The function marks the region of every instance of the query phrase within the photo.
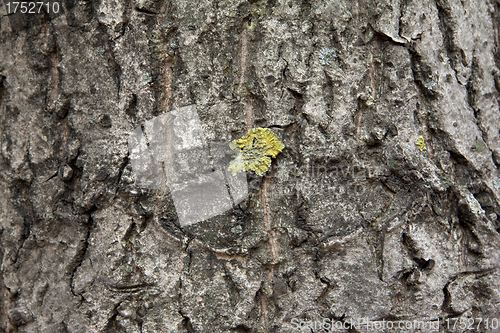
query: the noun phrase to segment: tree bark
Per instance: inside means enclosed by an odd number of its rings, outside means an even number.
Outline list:
[[[307,332],[322,332],[320,323],[344,324],[342,332],[370,332],[367,326],[346,327],[357,320],[438,323],[442,332],[456,332],[455,318],[466,320],[478,331],[493,332],[500,319],[500,171],[500,70],[500,2],[495,0],[349,1],[228,0],[224,1],[70,0],[58,2],[61,11],[37,14],[8,14],[6,5],[0,10],[0,332],[298,332],[297,323],[317,323]],[[129,157],[128,135],[150,119],[194,103],[207,141],[231,143],[256,127],[270,128],[286,146],[262,177],[248,171],[248,197],[230,210],[199,223],[181,227],[170,190],[143,189],[137,185]],[[407,332],[429,332],[411,325]]]

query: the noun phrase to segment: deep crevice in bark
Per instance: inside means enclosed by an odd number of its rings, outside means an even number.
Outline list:
[[[456,25],[451,14],[451,6],[448,2],[448,0],[435,0],[436,7],[438,11],[438,13],[440,24],[439,24],[442,34],[450,66],[453,70],[455,75],[456,80],[460,83],[457,74],[457,63],[461,62],[466,68],[465,57],[464,51],[454,44],[454,33]]]
[[[90,237],[91,231],[94,225],[93,220],[91,214],[89,214],[88,228],[86,234],[84,238],[81,242],[80,248],[76,252],[75,256],[73,257],[72,261],[66,270],[68,275],[70,276],[69,282],[70,290],[74,296],[82,296],[75,293],[73,283],[74,285],[74,280],[76,272],[83,262],[87,253],[88,248],[89,244],[88,242]]]

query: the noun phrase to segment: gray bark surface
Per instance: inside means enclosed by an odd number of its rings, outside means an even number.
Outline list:
[[[89,332],[297,332],[292,319],[317,321],[398,320],[441,321],[441,332],[459,332],[446,326],[446,318],[500,320],[500,110],[500,2],[493,0],[378,1],[278,0],[241,1],[66,0],[58,14],[7,14],[4,5],[0,12],[0,332],[84,333]],[[208,142],[231,142],[256,127],[270,128],[286,146],[263,177],[248,172],[249,195],[242,203],[221,215],[181,228],[170,192],[137,187],[129,159],[128,134],[156,116],[194,103]],[[481,323],[478,332],[498,331]],[[418,327],[404,332],[429,332]],[[360,327],[343,332],[365,332]],[[307,332],[322,332],[318,327]]]

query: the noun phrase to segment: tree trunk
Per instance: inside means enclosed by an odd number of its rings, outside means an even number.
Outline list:
[[[9,13],[6,5],[1,9],[0,80],[0,332],[297,332],[300,323],[307,332],[320,332],[332,323],[345,332],[375,331],[376,321],[412,321],[405,332],[431,332],[417,325],[439,325],[442,332],[458,332],[457,317],[478,331],[497,331],[500,306],[500,175],[500,70],[500,2],[493,0],[377,1],[281,0],[227,1],[61,0],[57,13],[52,0],[42,14]],[[172,189],[148,189],[138,185],[129,153],[129,135],[151,119],[194,104],[208,145],[230,142],[245,136],[250,128],[269,128],[286,146],[263,176],[247,171],[248,193],[244,200],[223,213],[197,223],[181,225]],[[348,326],[361,320],[370,321],[366,325]]]

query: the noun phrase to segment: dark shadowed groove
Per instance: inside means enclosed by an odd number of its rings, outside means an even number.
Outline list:
[[[2,110],[4,98],[6,93],[6,88],[4,82],[6,78],[5,76],[0,75],[0,111]]]
[[[171,3],[170,0],[164,0],[159,11],[156,15],[155,25],[153,29],[153,35],[157,35],[161,37],[158,41],[160,50],[158,55],[160,56],[160,74],[162,78],[159,84],[159,100],[157,101],[159,108],[158,113],[160,114],[169,111],[171,104],[173,89],[172,85],[174,72],[173,73],[174,60],[174,56],[166,52],[168,41],[165,36],[174,32],[178,29],[174,25],[167,28],[163,27],[162,22],[164,21],[165,15],[169,15]],[[159,102],[163,99],[162,103]]]
[[[428,81],[428,75],[430,71],[430,67],[422,62],[422,57],[412,46],[408,46],[408,51],[410,55],[411,63],[411,67],[414,80],[413,80],[417,87],[419,91],[423,96],[425,100],[436,98],[436,92],[431,89],[427,89],[424,84],[427,79]]]
[[[82,264],[88,249],[89,243],[90,234],[94,224],[90,213],[88,216],[89,221],[85,237],[81,241],[77,248],[77,251],[72,261],[68,266],[67,273],[70,277],[69,282],[70,290],[74,296],[81,296],[75,293],[73,285],[75,276],[77,270]]]
[[[491,5],[493,6],[494,10],[491,14],[492,25],[495,35],[494,37],[495,41],[495,49],[494,58],[497,69],[495,76],[495,83],[497,91],[500,95],[500,73],[498,70],[500,67],[500,1],[491,1]]]
[[[17,250],[15,261],[17,263],[19,256],[19,252],[23,247],[25,242],[31,234],[31,229],[33,225],[37,220],[34,211],[33,205],[30,196],[29,189],[29,185],[25,182],[21,180],[15,180],[11,187],[11,191],[16,194],[11,198],[14,199],[12,203],[22,217],[24,222],[22,236],[21,234],[20,244]]]
[[[464,61],[463,56],[463,50],[459,49],[455,44],[453,40],[453,33],[455,29],[455,24],[450,13],[451,9],[448,0],[435,0],[436,7],[438,12],[439,22],[439,26],[442,33],[444,43],[450,65],[454,72],[457,82],[459,82],[457,74],[456,67],[458,61]]]
[[[179,278],[178,293],[178,304],[179,308],[178,312],[183,319],[182,322],[183,327],[187,330],[188,333],[195,333],[195,330],[193,329],[191,321],[189,317],[182,312],[182,278]],[[192,258],[191,257],[191,251],[189,251],[189,255],[188,272],[191,262]]]
[[[485,130],[481,120],[480,110],[476,106],[476,100],[478,93],[474,86],[474,81],[477,81],[476,76],[478,73],[478,68],[475,57],[473,57],[469,79],[465,87],[467,94],[467,102],[470,108],[472,109],[475,122],[477,127],[481,133],[482,138],[483,142],[487,149],[491,152],[491,150],[488,145],[488,135],[487,130]]]
[[[114,80],[116,85],[117,93],[117,99],[119,100],[120,96],[121,86],[121,81],[122,71],[121,67],[116,60],[114,52],[115,43],[109,34],[105,26],[101,22],[98,26],[98,30],[104,37],[106,41],[104,45],[106,52],[109,58],[108,60],[111,67],[111,76]]]

